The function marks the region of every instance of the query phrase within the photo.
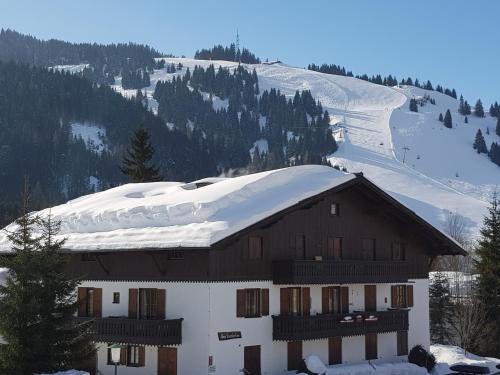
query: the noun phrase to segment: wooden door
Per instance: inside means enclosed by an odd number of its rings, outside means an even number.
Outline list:
[[[328,343],[329,363],[330,365],[339,364],[343,363],[342,362],[342,337],[339,336],[335,337],[331,337],[328,339]]]
[[[302,355],[302,341],[291,341],[287,343],[287,353],[288,369],[289,371],[293,370],[297,370],[301,367]]]
[[[376,285],[365,285],[365,311],[369,312],[373,312],[377,310],[376,301]]]
[[[158,375],[177,375],[177,349],[168,347],[158,347]]]
[[[255,346],[244,346],[244,368],[247,372],[244,374],[251,375],[261,375],[261,348],[259,344]]]
[[[367,333],[365,336],[365,350],[366,360],[371,360],[376,359],[378,358],[377,341],[377,334],[375,333]]]

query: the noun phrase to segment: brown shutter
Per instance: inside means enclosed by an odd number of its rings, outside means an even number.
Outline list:
[[[266,316],[269,315],[269,289],[261,289],[261,314],[262,316]]]
[[[94,314],[94,317],[98,318],[102,317],[102,289],[100,288],[94,288],[93,291]]]
[[[397,287],[398,286],[395,285],[391,286],[391,307],[394,308],[398,308],[397,303]]]
[[[322,313],[325,314],[326,314],[330,313],[329,308],[329,288],[327,287],[323,287],[322,290]]]
[[[144,367],[145,365],[145,348],[144,346],[140,346],[139,349],[139,365],[140,367]]]
[[[239,317],[245,317],[245,290],[243,289],[238,289],[237,292],[236,311],[236,316]]]
[[[137,319],[138,317],[137,304],[138,306],[138,289],[129,289],[129,308],[128,317],[133,319]]]
[[[78,295],[77,299],[78,303],[78,316],[81,317],[85,317],[86,315],[86,307],[87,289],[85,288],[79,287],[78,290]]]
[[[302,311],[304,316],[308,316],[310,315],[311,303],[310,292],[310,288],[308,287],[304,287],[306,288],[302,288]]]
[[[287,288],[281,288],[280,291],[280,314],[283,315],[289,315],[290,311],[290,290]]]
[[[157,308],[156,317],[161,320],[165,319],[166,313],[166,290],[164,289],[157,289]]]
[[[347,287],[341,287],[341,309],[342,313],[349,313],[349,288]]]
[[[407,288],[407,307],[413,307],[414,303],[413,292],[413,285],[408,285]]]
[[[120,365],[127,365],[127,351],[128,353],[127,347],[122,347],[120,351]]]

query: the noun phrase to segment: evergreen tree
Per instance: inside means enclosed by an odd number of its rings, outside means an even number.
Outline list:
[[[484,138],[480,129],[478,129],[473,146],[474,149],[476,149],[477,153],[486,153],[488,152],[486,144]]]
[[[465,116],[464,121],[465,124],[468,124],[468,118],[469,117]]]
[[[448,128],[452,128],[452,119],[451,114],[449,109],[448,109],[445,114],[443,121],[444,126]]]
[[[410,98],[409,107],[410,111],[417,112],[418,112],[418,109],[417,100],[413,98],[411,100]]]
[[[489,155],[491,161],[500,166],[500,146],[498,143],[494,142],[492,142],[488,155]]]
[[[447,344],[447,324],[450,317],[451,298],[450,297],[450,286],[448,280],[442,272],[436,272],[434,278],[433,278],[429,288],[429,302],[430,324],[431,343]]]
[[[0,257],[0,266],[9,270],[5,285],[0,287],[0,334],[7,343],[0,346],[0,374],[23,375],[76,368],[93,355],[94,349],[86,333],[89,323],[78,325],[73,322],[74,314],[78,307],[74,293],[80,281],[64,273],[69,258],[60,251],[64,242],[55,239],[59,229],[59,223],[54,222],[50,215],[46,219],[28,213],[28,199],[26,194],[22,216],[15,222],[19,228],[7,235],[12,244],[13,257]]]
[[[497,121],[496,129],[496,133],[499,137],[500,135],[500,117]]]
[[[161,181],[158,167],[151,163],[151,161],[154,155],[154,148],[150,143],[148,131],[145,128],[141,127],[135,131],[134,135],[131,139],[131,149],[127,150],[127,155],[123,157],[121,170],[123,174],[127,175],[132,183],[147,182],[152,182]]]
[[[480,99],[478,99],[474,108],[475,114],[475,115],[479,117],[485,117],[484,110],[482,103]]]
[[[440,122],[443,122],[444,119],[443,118],[442,112],[441,114],[440,112],[438,119]]]
[[[495,356],[500,356],[500,254],[500,203],[496,192],[493,196],[489,209],[489,214],[484,219],[483,226],[480,232],[481,236],[476,249],[477,260],[476,263],[476,269],[479,275],[478,282],[478,294],[482,301],[484,301],[487,311],[487,318],[490,323],[488,327],[485,327],[486,336],[488,340],[485,350],[484,355]]]

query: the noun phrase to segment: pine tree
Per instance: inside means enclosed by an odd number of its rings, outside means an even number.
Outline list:
[[[478,99],[474,108],[475,112],[475,115],[479,117],[485,117],[484,110],[482,103],[480,99]]]
[[[500,202],[495,192],[492,198],[489,209],[489,214],[484,219],[483,226],[480,232],[481,236],[476,249],[477,260],[476,263],[476,269],[479,275],[478,282],[478,294],[482,301],[484,301],[487,309],[487,318],[490,323],[489,327],[485,327],[486,336],[489,342],[485,346],[485,355],[496,356],[500,356],[500,254]]]
[[[132,183],[149,182],[155,182],[161,180],[158,167],[151,163],[154,153],[154,149],[149,140],[149,133],[145,128],[141,127],[135,131],[134,135],[131,139],[131,149],[127,150],[127,155],[123,157],[121,170],[123,174],[127,175]]]
[[[0,334],[7,343],[0,346],[0,374],[22,375],[76,368],[94,354],[94,349],[86,332],[89,323],[78,325],[73,322],[74,314],[78,307],[74,293],[80,281],[65,274],[68,258],[60,251],[64,242],[53,238],[58,232],[60,224],[54,221],[50,215],[44,218],[28,213],[28,196],[26,192],[23,207],[23,214],[16,222],[18,229],[7,234],[12,244],[12,257],[0,257],[0,266],[9,269],[5,285],[0,287]]]
[[[442,112],[441,114],[440,112],[438,120],[441,122],[443,122],[444,119],[443,118]]]
[[[447,344],[447,323],[450,317],[451,298],[450,297],[450,288],[448,280],[442,272],[436,272],[429,287],[429,302],[430,324],[431,343]]]
[[[497,122],[496,129],[496,133],[499,137],[500,135],[500,117]]]
[[[474,150],[475,148],[478,153],[486,153],[488,152],[486,144],[484,138],[480,129],[478,129],[473,146]]]
[[[464,121],[465,124],[468,124],[468,118],[469,117],[465,116]]]
[[[412,98],[411,100],[410,98],[409,107],[410,111],[417,112],[418,112],[418,107],[416,99]]]
[[[451,114],[449,109],[448,109],[445,114],[443,121],[444,126],[448,128],[452,128],[452,119]]]

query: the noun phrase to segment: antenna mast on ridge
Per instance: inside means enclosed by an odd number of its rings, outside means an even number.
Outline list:
[[[239,57],[236,55],[238,55],[239,47],[239,32],[237,28],[236,40],[235,57],[235,61],[237,61],[237,56],[238,58],[238,62],[241,63],[241,52]]]

